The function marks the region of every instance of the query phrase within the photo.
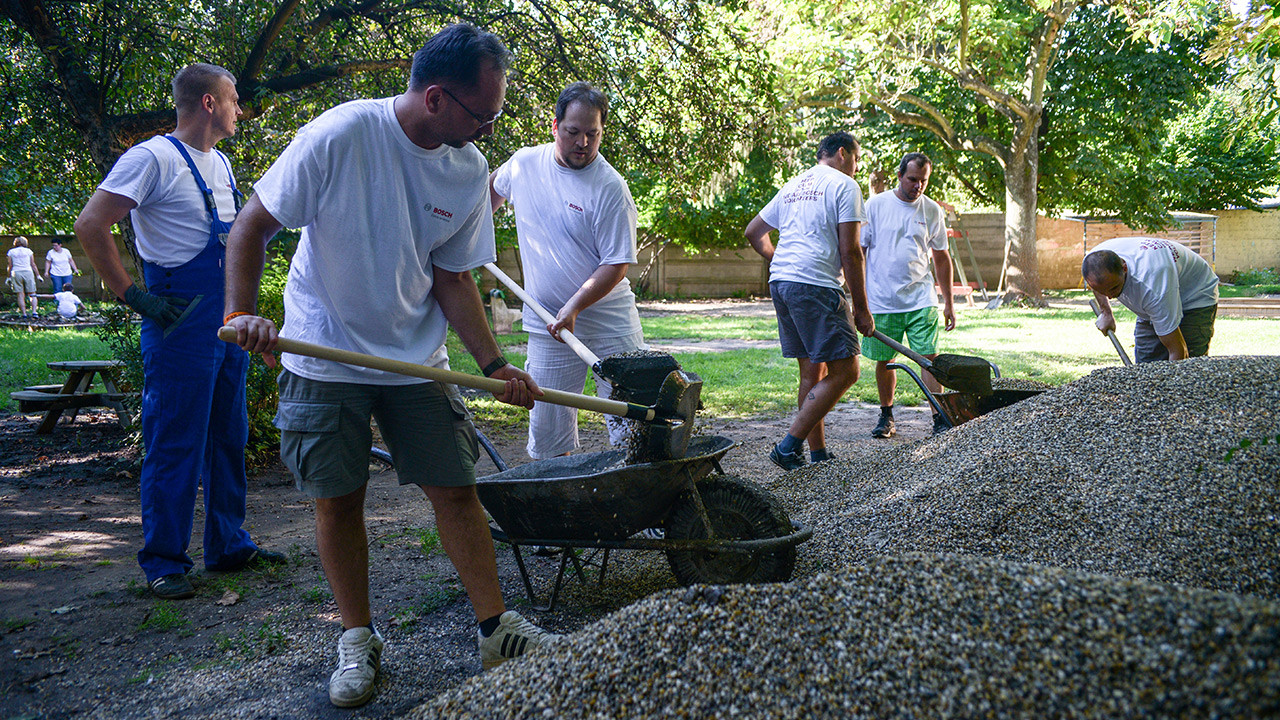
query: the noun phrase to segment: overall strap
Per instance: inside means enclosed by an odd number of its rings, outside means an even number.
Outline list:
[[[226,169],[232,192],[234,205],[237,216],[242,208],[244,195],[237,186],[227,158],[223,152],[214,150],[222,161]]]
[[[182,156],[191,172],[204,200],[205,205],[210,217],[210,222],[216,222],[218,218],[213,192],[207,186],[182,142],[170,135],[163,136],[172,143]]]

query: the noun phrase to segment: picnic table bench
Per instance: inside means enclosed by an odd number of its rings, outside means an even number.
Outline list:
[[[61,385],[34,385],[10,393],[10,398],[19,403],[20,412],[45,412],[44,416],[36,431],[38,435],[52,432],[63,412],[71,410],[73,422],[80,408],[93,407],[108,407],[114,410],[121,428],[132,427],[132,419],[122,401],[133,394],[120,392],[116,386],[114,372],[122,363],[116,360],[85,360],[81,361],[59,361],[46,363],[50,369],[69,373],[67,380]],[[100,378],[103,391],[91,391],[95,377]]]

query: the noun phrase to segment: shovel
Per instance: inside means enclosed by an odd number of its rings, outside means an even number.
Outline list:
[[[655,459],[679,459],[685,457],[694,424],[695,413],[699,405],[702,382],[697,375],[682,372],[669,374],[656,393],[655,405],[649,406],[544,388],[540,401],[623,417],[644,423],[644,432],[638,433],[638,455]],[[474,388],[499,394],[504,391],[505,381],[314,344],[280,337],[277,347],[279,351]],[[236,328],[224,326],[217,332],[220,339],[235,344],[237,335]]]
[[[1126,367],[1133,364],[1123,346],[1116,336],[1113,330],[1108,330],[1107,334],[1118,354]],[[1100,316],[1101,312],[1096,300],[1090,299],[1089,304],[1096,316]]]
[[[602,360],[568,330],[562,329],[558,334],[572,350],[596,372],[620,390],[621,396],[640,403],[654,403],[658,393],[669,375],[682,369],[670,354],[656,352],[644,355],[630,356],[623,354],[611,356]],[[483,266],[506,286],[524,303],[532,309],[549,325],[557,319],[494,263],[488,263]]]
[[[898,352],[908,357],[927,371],[942,385],[956,391],[975,394],[981,396],[988,396],[993,394],[990,363],[983,358],[948,354],[940,354],[932,361],[884,335],[881,331],[875,330],[871,336]]]

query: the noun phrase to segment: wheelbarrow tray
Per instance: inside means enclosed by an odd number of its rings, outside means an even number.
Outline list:
[[[947,414],[954,424],[960,424],[1003,407],[1008,406],[1043,393],[1044,389],[995,389],[991,395],[982,396],[973,393],[957,392],[947,392],[935,394],[935,398],[946,410]]]
[[[566,456],[533,462],[477,479],[477,491],[482,504],[511,542],[534,544],[540,539],[585,540],[620,540],[646,528],[659,526],[680,494],[715,469],[721,457],[736,444],[731,439],[719,436],[693,437],[684,458],[626,466],[622,450]]]

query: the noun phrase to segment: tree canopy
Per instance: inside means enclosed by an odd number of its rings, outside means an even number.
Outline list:
[[[506,113],[493,142],[481,147],[495,163],[522,145],[547,141],[554,98],[568,81],[587,80],[603,86],[614,101],[604,151],[618,168],[663,172],[669,192],[685,197],[695,192],[710,174],[744,157],[749,145],[721,141],[726,136],[750,135],[767,105],[768,64],[735,21],[732,7],[688,1],[623,0],[503,2],[255,0],[232,3],[125,3],[118,1],[0,0],[0,29],[7,47],[0,66],[4,82],[0,138],[0,195],[9,211],[3,222],[9,230],[65,229],[96,184],[127,146],[174,125],[168,82],[179,67],[197,60],[221,65],[235,73],[245,112],[238,137],[219,146],[235,159],[238,174],[249,180],[261,173],[302,124],[333,104],[349,99],[390,95],[402,90],[411,55],[429,35],[450,21],[468,21],[499,34],[517,54]]]

